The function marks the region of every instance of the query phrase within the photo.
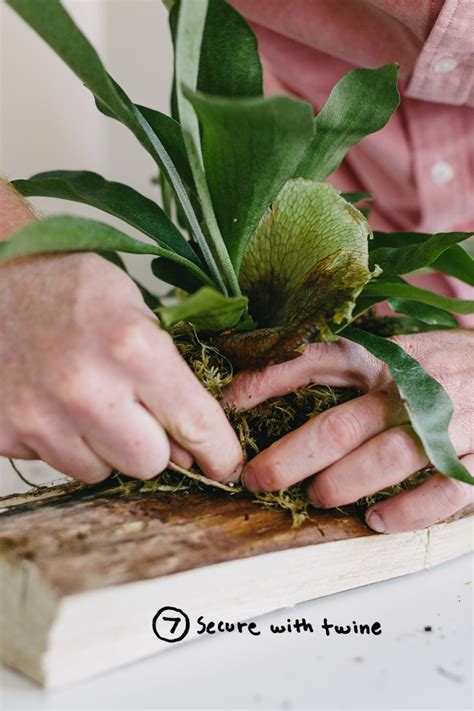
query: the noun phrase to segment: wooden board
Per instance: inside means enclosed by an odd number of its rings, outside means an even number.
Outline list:
[[[0,516],[0,574],[2,578],[2,625],[1,654],[3,661],[49,687],[75,681],[168,648],[153,635],[150,622],[160,605],[174,604],[188,611],[191,620],[201,614],[214,614],[220,619],[244,619],[313,598],[413,572],[472,550],[473,507],[432,528],[429,540],[425,533],[376,534],[366,526],[360,512],[317,511],[300,528],[291,528],[291,516],[284,511],[267,510],[240,494],[231,496],[217,492],[129,493],[124,496],[108,484],[86,489],[74,484],[67,495],[56,496],[55,490],[46,490],[37,496],[15,497],[0,502],[6,508]]]
[[[292,528],[291,517],[287,512],[266,509],[240,494],[231,496],[217,492],[188,492],[121,495],[107,491],[83,490],[66,497],[34,500],[27,504],[13,507],[0,516],[0,551],[6,556],[34,561],[41,573],[60,594],[78,593],[86,590],[167,575],[203,566],[280,550],[365,536],[377,535],[367,527],[361,514],[332,511],[312,513],[309,521],[298,528]]]

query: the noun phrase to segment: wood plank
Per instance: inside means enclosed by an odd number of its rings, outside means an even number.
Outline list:
[[[213,491],[140,492],[141,482],[127,483],[127,494],[109,481],[92,488],[76,484],[47,490],[0,499],[0,575],[2,582],[0,659],[49,688],[70,683],[164,650],[168,645],[154,636],[150,623],[160,606],[172,604],[186,611],[192,621],[202,614],[218,619],[244,620],[312,598],[418,571],[472,550],[473,507],[432,528],[430,538],[426,532],[379,535],[367,528],[360,511],[313,511],[308,521],[298,528],[292,528],[290,514],[280,510],[266,510],[242,494],[229,495]],[[196,638],[194,627],[187,639]]]
[[[217,492],[133,493],[119,497],[115,491],[93,489],[75,490],[71,496],[31,503],[8,510],[0,518],[0,550],[10,561],[33,560],[41,575],[59,595],[68,595],[98,588],[168,575],[221,562],[304,546],[377,535],[367,527],[360,512],[354,508],[348,513],[336,511],[313,511],[308,521],[298,528],[292,528],[290,515],[283,511],[265,509],[241,494],[231,496]],[[472,506],[450,520],[473,514]]]

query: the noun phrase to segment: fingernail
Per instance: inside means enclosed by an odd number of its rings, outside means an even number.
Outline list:
[[[366,512],[365,518],[367,525],[375,531],[381,533],[385,533],[385,526],[384,522],[382,518],[376,510],[370,510]]]
[[[242,475],[242,482],[245,488],[251,492],[256,493],[259,489],[258,483],[255,474],[252,469],[248,464],[244,469]]]

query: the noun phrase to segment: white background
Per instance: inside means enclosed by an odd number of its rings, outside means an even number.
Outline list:
[[[472,708],[472,565],[469,555],[420,573],[327,597],[257,619],[258,627],[264,630],[270,623],[281,624],[288,618],[304,617],[316,627],[326,618],[337,625],[380,621],[383,633],[378,637],[356,636],[325,638],[321,630],[316,634],[279,637],[264,633],[260,637],[218,636],[202,638],[158,655],[72,687],[45,692],[17,674],[6,670],[0,678],[3,691],[3,711],[56,709],[126,709],[132,711],[140,709],[275,709],[285,711],[296,709],[339,709],[382,710],[439,709],[446,711]],[[174,601],[157,601],[156,609]],[[424,632],[424,626],[432,626],[432,632]]]
[[[418,574],[323,599],[261,619],[261,625],[285,620],[289,614],[316,622],[326,616],[339,623],[381,621],[384,635],[376,638],[347,637],[327,640],[319,635],[276,638],[266,635],[256,639],[232,637],[204,639],[69,689],[45,693],[11,671],[2,672],[2,709],[187,709],[291,709],[302,708],[335,709],[469,709],[472,705],[472,558],[467,557]],[[10,178],[25,177],[49,169],[88,169],[127,183],[153,198],[157,191],[149,182],[154,173],[153,163],[126,129],[98,113],[88,92],[52,52],[10,9],[2,5],[1,52],[0,171]],[[159,0],[68,0],[67,7],[102,55],[109,70],[134,101],[167,111],[171,72],[171,49],[164,10]],[[98,217],[94,210],[74,204],[43,199],[34,202],[44,212],[72,211]],[[3,490],[24,489],[3,462],[0,483]],[[132,257],[129,261],[136,275],[149,280],[147,266]],[[34,479],[43,476],[36,464],[24,468]],[[432,625],[432,633],[424,632],[425,625]]]

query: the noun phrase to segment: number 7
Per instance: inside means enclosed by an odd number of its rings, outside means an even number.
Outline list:
[[[175,634],[174,633],[182,618],[178,617],[167,617],[163,616],[163,620],[167,621],[171,621],[174,623],[170,631],[171,634]]]

